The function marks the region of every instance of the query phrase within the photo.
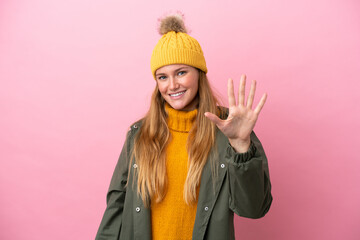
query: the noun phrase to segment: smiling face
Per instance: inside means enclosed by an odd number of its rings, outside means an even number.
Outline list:
[[[181,110],[188,111],[192,110],[196,108],[199,101],[197,94],[198,92],[199,75],[199,71],[195,68],[187,65],[179,64],[175,64],[173,65],[167,65],[160,68],[156,70],[156,79],[160,93],[167,103],[173,108],[177,110]]]

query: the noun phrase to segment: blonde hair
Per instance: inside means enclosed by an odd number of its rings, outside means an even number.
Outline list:
[[[167,187],[166,162],[166,148],[171,137],[167,123],[167,115],[164,108],[165,101],[161,95],[157,85],[152,95],[150,108],[143,120],[142,125],[138,133],[135,137],[135,141],[131,159],[135,159],[137,165],[135,178],[137,178],[137,192],[141,197],[144,205],[148,207],[151,199],[160,202],[165,198]],[[188,171],[184,189],[184,199],[187,204],[192,204],[197,202],[197,188],[200,184],[202,170],[209,156],[211,150],[215,144],[215,138],[216,126],[204,116],[204,112],[210,112],[216,114],[222,114],[217,106],[219,102],[212,91],[205,72],[199,70],[199,81],[198,96],[199,100],[198,113],[194,124],[189,133],[186,147],[188,152],[189,159],[188,164]],[[212,165],[212,170],[216,169]]]

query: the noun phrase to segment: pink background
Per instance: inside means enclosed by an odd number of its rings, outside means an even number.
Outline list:
[[[94,238],[104,210],[106,192],[129,125],[143,115],[149,106],[149,99],[155,83],[151,75],[149,63],[152,50],[160,36],[156,32],[156,19],[169,10],[182,10],[192,35],[199,40],[205,53],[211,82],[226,102],[226,78],[233,77],[237,84],[243,72],[251,79],[258,80],[257,101],[265,91],[269,96],[255,129],[267,152],[273,189],[274,201],[269,213],[263,219],[255,220],[235,217],[237,239],[360,239],[360,173],[359,145],[360,123],[359,111],[360,51],[360,3],[356,0],[305,0],[301,1],[275,0],[232,1],[228,0],[175,1],[110,1],[80,0],[51,1],[47,0],[17,1],[2,0],[0,6],[0,239],[56,240]]]

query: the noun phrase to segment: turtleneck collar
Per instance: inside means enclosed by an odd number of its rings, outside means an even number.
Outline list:
[[[189,111],[184,111],[173,109],[169,104],[165,102],[165,110],[168,115],[167,124],[168,122],[168,127],[172,130],[180,132],[188,132],[190,131],[195,120],[197,115],[197,109],[196,109]]]

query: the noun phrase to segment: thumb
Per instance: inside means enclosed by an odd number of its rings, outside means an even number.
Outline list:
[[[222,121],[219,117],[214,114],[209,112],[205,112],[204,116],[205,114],[205,118],[206,117],[214,123],[219,126],[220,124],[221,126]]]

